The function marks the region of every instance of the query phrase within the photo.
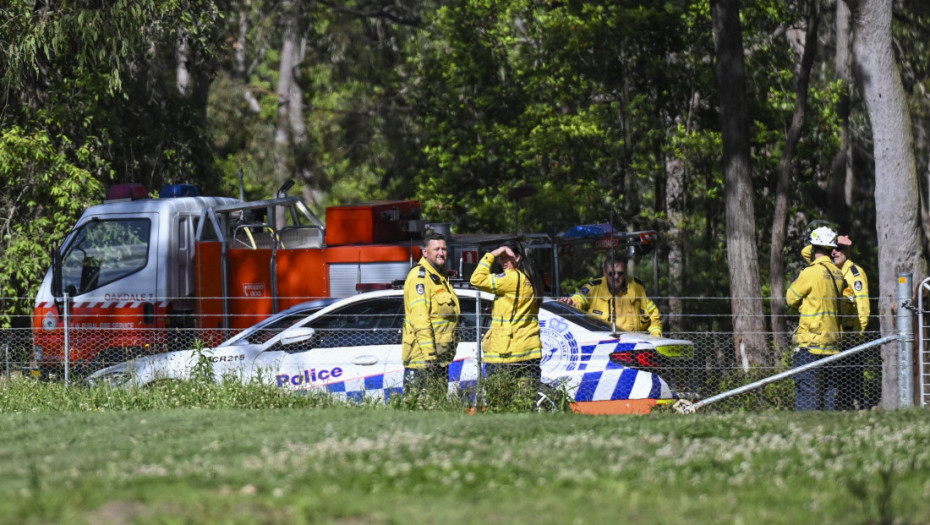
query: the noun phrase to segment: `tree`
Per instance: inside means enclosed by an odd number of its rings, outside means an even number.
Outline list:
[[[902,272],[911,272],[915,283],[921,282],[927,274],[926,248],[920,220],[919,195],[910,116],[892,46],[892,0],[844,0],[852,14],[855,34],[853,46],[858,84],[866,104],[872,129],[875,177],[876,228],[878,233],[879,291],[879,315],[883,335],[895,332],[897,276]],[[898,345],[887,345],[882,351],[883,362],[882,407],[891,408],[898,406]]]
[[[771,232],[770,261],[771,305],[771,324],[777,348],[781,349],[782,335],[787,332],[785,318],[786,309],[785,298],[781,291],[786,289],[784,251],[788,213],[788,199],[789,189],[797,145],[800,140],[806,112],[810,75],[817,49],[817,32],[819,17],[819,0],[810,0],[803,49],[797,72],[793,117],[783,148],[779,164],[775,198],[775,206]]]
[[[32,302],[17,302],[16,298],[32,298],[50,263],[49,249],[60,244],[77,214],[92,200],[99,196],[101,185],[84,166],[94,155],[87,146],[74,147],[76,159],[72,161],[61,150],[62,146],[40,131],[30,133],[18,127],[10,127],[0,132],[0,186],[16,191],[4,191],[0,197],[0,276],[0,326],[9,327],[13,320],[12,316],[21,315],[31,311]]]
[[[767,364],[773,361],[766,351],[764,318],[762,312],[761,289],[758,268],[755,221],[750,161],[750,132],[739,8],[737,0],[711,0],[716,50],[716,71],[719,90],[723,145],[722,155],[726,209],[727,253],[735,347],[737,355],[744,356],[749,365]]]

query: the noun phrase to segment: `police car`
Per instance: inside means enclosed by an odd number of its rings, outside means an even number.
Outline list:
[[[182,380],[190,378],[198,363],[208,362],[216,380],[261,381],[282,389],[294,391],[324,391],[346,399],[384,399],[403,392],[403,368],[401,346],[404,313],[403,290],[384,290],[364,293],[349,298],[300,304],[262,321],[216,347],[200,350],[189,350],[146,356],[99,370],[85,380],[90,385],[139,386],[162,380]],[[691,357],[694,345],[689,341],[661,338],[642,333],[611,333],[610,327],[599,320],[560,302],[546,299],[539,312],[543,356],[541,365],[543,382],[569,395],[574,411],[588,413],[646,413],[655,405],[677,399],[676,392],[655,372],[664,361]],[[459,348],[448,372],[450,393],[475,386],[478,379],[477,342],[489,324],[492,295],[472,289],[457,289],[462,311]]]

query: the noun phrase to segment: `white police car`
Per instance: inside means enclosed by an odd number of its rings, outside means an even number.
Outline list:
[[[403,290],[385,290],[360,294],[346,299],[304,303],[268,318],[212,349],[179,351],[142,357],[99,370],[85,379],[88,384],[109,384],[115,386],[139,386],[162,380],[181,380],[190,378],[197,365],[206,359],[216,380],[262,381],[283,389],[299,391],[317,389],[348,399],[383,398],[403,392],[401,341],[404,317]],[[694,352],[691,341],[660,338],[641,333],[611,334],[609,325],[555,300],[545,300],[539,314],[543,347],[542,381],[568,393],[576,412],[597,413],[648,412],[656,404],[677,398],[667,382],[652,371],[668,360],[689,358]],[[479,331],[476,325],[476,297],[480,295],[482,326],[488,326],[492,296],[472,289],[457,289],[462,309],[461,340],[453,363],[449,367],[450,391],[474,386],[478,379],[476,353]]]

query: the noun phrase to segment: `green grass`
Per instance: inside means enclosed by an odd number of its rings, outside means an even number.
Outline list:
[[[448,404],[433,410],[408,410],[398,404],[347,406],[327,400],[239,386],[186,384],[123,392],[16,381],[0,385],[0,523],[338,523],[343,524],[458,523],[929,523],[930,518],[930,415],[925,411],[796,414],[785,412],[680,415],[666,412],[643,416],[580,416],[564,413],[486,413],[470,416]]]

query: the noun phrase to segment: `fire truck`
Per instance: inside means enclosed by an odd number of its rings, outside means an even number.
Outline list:
[[[166,185],[155,199],[138,183],[111,187],[104,202],[86,209],[59,249],[53,252],[53,262],[38,292],[33,317],[33,375],[59,374],[67,361],[75,371],[95,369],[102,364],[140,355],[188,347],[197,339],[210,346],[272,314],[304,301],[326,297],[345,297],[367,289],[389,286],[392,281],[402,278],[419,259],[422,233],[426,227],[449,233],[448,224],[427,224],[416,200],[379,202],[326,208],[323,222],[299,199],[280,190],[274,199],[255,201],[203,196],[191,185]],[[460,236],[450,244],[450,261],[459,261],[453,273],[470,275],[481,252],[514,235]]]
[[[154,198],[138,183],[111,187],[103,203],[86,209],[57,251],[37,295],[33,318],[33,360],[30,373],[46,377],[71,369],[78,374],[136,356],[192,347],[197,340],[210,347],[272,314],[299,303],[317,298],[349,296],[365,290],[389,287],[393,280],[403,279],[420,257],[421,236],[427,228],[449,234],[449,224],[429,224],[423,217],[418,200],[376,202],[326,208],[324,222],[296,196],[287,196],[285,186],[271,199],[255,201],[204,196],[192,185],[168,185]],[[448,235],[450,273],[468,279],[482,254],[516,234]],[[531,250],[545,250],[542,256],[558,295],[558,246],[579,242],[577,229],[555,243],[546,236],[523,236]],[[654,244],[654,231],[612,236],[616,242],[641,250]]]

